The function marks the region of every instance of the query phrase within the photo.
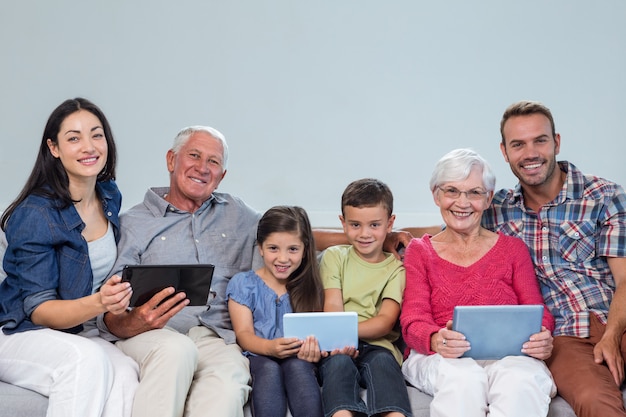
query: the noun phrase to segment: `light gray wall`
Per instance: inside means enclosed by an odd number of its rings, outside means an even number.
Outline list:
[[[499,118],[507,105],[520,99],[541,100],[552,109],[562,140],[561,157],[575,162],[581,169],[626,184],[626,137],[626,3],[622,0],[482,1],[263,0],[235,1],[196,0],[180,1],[137,1],[1,0],[0,9],[0,210],[16,196],[30,172],[46,119],[53,108],[66,98],[83,95],[101,106],[111,122],[119,148],[118,180],[126,209],[140,201],[147,187],[168,184],[164,155],[178,129],[190,124],[209,124],[223,131],[231,147],[229,172],[219,189],[237,194],[260,211],[276,204],[299,204],[308,210],[315,226],[336,226],[341,192],[349,181],[366,176],[378,177],[390,184],[396,199],[397,225],[425,225],[440,221],[426,185],[436,159],[455,147],[472,147],[489,160],[497,173],[499,186],[513,186],[516,182],[499,152]]]

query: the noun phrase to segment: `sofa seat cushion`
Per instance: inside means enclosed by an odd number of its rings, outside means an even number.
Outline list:
[[[44,417],[46,414],[48,402],[47,398],[35,392],[6,383],[0,381],[0,417]]]

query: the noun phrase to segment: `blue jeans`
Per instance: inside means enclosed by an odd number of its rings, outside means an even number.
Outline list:
[[[316,373],[317,365],[294,357],[283,359],[264,356],[249,356],[250,368],[252,379],[251,408],[254,417],[281,417],[286,415],[288,405],[293,417],[323,417],[320,391]]]
[[[383,413],[394,411],[403,413],[406,417],[412,417],[411,407],[404,378],[399,365],[390,351],[382,347],[359,343],[359,355],[355,360],[344,354],[333,355],[323,359],[320,365],[320,375],[322,386],[322,398],[325,416],[329,417],[340,410],[348,410],[369,416],[379,415]],[[361,400],[360,392],[361,388],[367,388],[367,405]]]

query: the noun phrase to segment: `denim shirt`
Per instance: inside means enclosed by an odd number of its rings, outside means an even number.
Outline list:
[[[43,327],[34,324],[30,319],[32,312],[43,302],[56,299],[69,300],[83,297],[92,293],[93,276],[88,251],[88,245],[81,233],[85,226],[77,211],[73,205],[60,209],[57,201],[39,195],[29,195],[13,212],[6,226],[6,236],[8,243],[3,265],[7,277],[0,285],[0,326],[5,334],[9,334]],[[119,242],[119,212],[121,205],[121,194],[115,182],[111,180],[95,184],[97,192],[101,200],[105,216],[113,226],[116,242]],[[82,331],[82,325],[65,331],[76,333]]]
[[[261,277],[257,275],[255,270],[241,272],[232,277],[227,287],[226,294],[226,300],[230,299],[246,307],[252,312],[253,320],[254,332],[256,336],[269,340],[284,337],[283,320],[284,314],[293,312],[291,304],[290,297],[288,292],[280,296],[263,281]],[[247,356],[255,355],[249,352],[243,353]]]

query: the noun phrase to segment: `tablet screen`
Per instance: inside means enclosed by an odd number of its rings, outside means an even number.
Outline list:
[[[524,355],[521,351],[523,344],[528,341],[530,336],[541,331],[543,312],[543,305],[492,305],[488,306],[458,306],[454,308],[453,330],[463,333],[471,345],[471,349],[464,353],[463,357],[470,357],[476,359],[500,359],[505,356],[515,356]]]
[[[207,304],[214,268],[211,264],[191,264],[189,265],[128,265],[123,270],[122,281],[130,282],[133,290],[130,303],[131,307],[140,306],[166,287],[174,287],[177,292],[185,292],[187,297],[190,301],[189,306],[201,306]]]
[[[313,312],[309,313],[288,313],[283,315],[283,327],[284,337],[296,337],[302,340],[311,335],[317,337],[321,351],[330,351],[348,346],[353,346],[358,349],[358,317],[356,312]]]

